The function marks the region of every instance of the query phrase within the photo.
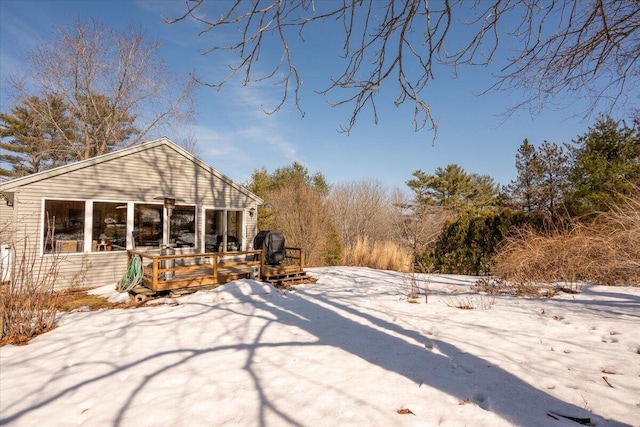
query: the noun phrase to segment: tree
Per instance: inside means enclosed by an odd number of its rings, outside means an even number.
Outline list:
[[[344,34],[343,53],[344,69],[333,73],[327,88],[319,92],[327,96],[340,91],[344,92],[333,105],[351,104],[353,108],[345,130],[351,129],[364,109],[371,108],[377,123],[376,97],[382,86],[394,81],[398,88],[395,104],[412,103],[414,108],[414,126],[416,130],[428,125],[434,129],[436,125],[423,92],[434,79],[437,65],[451,66],[456,74],[461,65],[486,65],[497,62],[500,69],[493,87],[529,91],[525,100],[515,107],[529,106],[537,110],[548,99],[560,93],[571,93],[571,99],[587,97],[592,103],[586,111],[595,111],[597,105],[605,104],[605,110],[637,100],[640,51],[640,2],[624,0],[510,0],[429,2],[421,0],[370,2],[357,1],[321,2],[310,0],[257,0],[249,2],[236,1],[223,3],[188,0],[186,13],[166,22],[173,23],[192,19],[202,26],[199,35],[211,37],[214,41],[206,54],[213,55],[234,52],[238,59],[227,76],[217,81],[203,83],[220,88],[236,74],[241,75],[243,84],[270,79],[283,88],[282,100],[271,112],[277,112],[292,94],[300,112],[299,94],[303,79],[295,62],[296,40],[304,42],[307,28],[337,21]],[[260,54],[277,50],[281,52],[280,59],[262,75],[255,75]]]
[[[453,216],[453,214],[435,206],[431,206],[418,202],[416,196],[412,199],[398,189],[395,189],[392,195],[392,199],[394,208],[391,212],[400,244],[404,247],[409,248],[414,259],[417,259],[424,254],[429,246],[435,243],[442,231],[443,227]]]
[[[434,175],[427,174],[420,170],[413,173],[414,179],[409,180],[407,184],[414,193],[419,204],[438,207],[458,213],[473,209],[480,209],[496,205],[499,191],[492,178],[486,175],[468,174],[459,165],[451,164],[444,168],[438,167]]]
[[[73,119],[59,96],[49,95],[44,98],[33,96],[29,98],[27,102],[12,109],[11,114],[0,113],[0,149],[6,153],[0,155],[0,162],[6,164],[11,169],[0,167],[0,176],[16,177],[42,171],[65,163],[67,159],[64,141],[75,138],[75,128]],[[41,115],[43,111],[47,111],[47,115]]]
[[[63,129],[63,125],[48,104],[33,102],[53,94],[59,98],[76,122],[76,131],[72,134],[59,133],[70,159],[84,159],[107,152],[113,149],[138,144],[153,132],[160,136],[168,126],[189,121],[192,114],[192,94],[193,83],[189,78],[179,79],[170,74],[166,66],[158,57],[159,44],[147,40],[145,34],[132,28],[115,31],[92,19],[89,23],[78,23],[72,28],[59,28],[55,39],[39,46],[28,58],[24,74],[20,76],[12,76],[11,82],[17,105],[23,105],[34,111],[52,127]]]
[[[640,133],[637,127],[628,127],[623,123],[617,122],[610,117],[605,116],[598,119],[595,125],[575,141],[572,150],[572,163],[569,177],[571,184],[571,203],[575,213],[582,214],[606,211],[617,205],[627,196],[638,189],[640,185]]]
[[[511,235],[515,229],[528,227],[535,230],[542,228],[542,217],[537,213],[512,212],[509,208],[498,211],[463,214],[454,221],[447,222],[431,250],[425,253],[422,258],[423,262],[431,267],[434,271],[442,273],[465,274],[477,275],[490,273],[496,255],[505,238]]]
[[[140,132],[134,125],[135,119],[129,112],[104,95],[90,93],[85,95],[78,95],[76,100],[78,104],[73,110],[73,115],[76,120],[80,137],[77,144],[76,158],[85,159],[109,152]]]
[[[353,247],[359,239],[367,238],[371,242],[392,241],[392,223],[393,219],[390,214],[392,210],[391,202],[383,184],[377,181],[360,180],[335,186],[331,189],[329,201],[329,205],[335,227],[342,245],[346,247]]]
[[[514,203],[518,209],[528,212],[538,211],[539,207],[538,205],[539,201],[537,186],[541,169],[540,160],[534,146],[529,143],[528,139],[524,139],[516,155],[515,165],[517,172],[517,176],[516,180],[511,182],[507,188],[512,203]]]
[[[570,168],[570,154],[561,145],[545,141],[536,149],[526,138],[521,145],[516,156],[517,177],[507,188],[510,206],[528,212],[536,212],[541,214],[547,219],[553,221],[560,219],[569,189],[568,175]]]
[[[538,149],[539,169],[537,183],[537,195],[539,199],[537,203],[541,212],[545,217],[554,221],[562,217],[565,198],[568,190],[569,156],[564,148],[554,143],[544,141]]]
[[[330,189],[323,175],[319,172],[311,175],[306,167],[295,161],[289,166],[278,168],[271,174],[264,168],[254,171],[251,180],[247,185],[248,189],[265,200],[266,205],[258,209],[258,220],[261,230],[276,229],[284,233],[288,246],[296,246],[305,249],[305,265],[323,265],[335,262],[339,257],[340,248],[336,231],[332,224],[327,197]]]

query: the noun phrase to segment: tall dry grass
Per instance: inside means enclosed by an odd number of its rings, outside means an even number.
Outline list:
[[[402,272],[410,272],[413,260],[411,254],[408,250],[393,242],[387,241],[381,242],[373,241],[367,237],[358,237],[353,245],[343,248],[342,257],[342,264],[348,266],[358,266],[384,270],[390,270]]]
[[[531,281],[540,282],[553,282],[564,281],[568,282],[585,281],[607,285],[640,285],[640,196],[626,198],[624,204],[600,215],[595,220],[588,222],[574,221],[569,227],[551,232],[542,233],[529,229],[522,230],[519,234],[506,240],[505,244],[496,258],[493,274],[507,280],[521,282]]]

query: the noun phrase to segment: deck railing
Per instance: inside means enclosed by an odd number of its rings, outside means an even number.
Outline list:
[[[285,250],[285,258],[284,262],[290,265],[298,265],[300,270],[303,271],[304,263],[304,252],[302,248],[286,247]]]
[[[128,252],[129,261],[135,254],[141,258],[143,267],[143,283],[154,291],[199,285],[207,285],[220,283],[219,271],[221,267],[227,268],[236,265],[249,267],[253,265],[261,265],[263,256],[260,250],[229,252],[196,253],[184,254],[160,254],[133,250]]]
[[[132,250],[127,251],[129,260],[135,255],[140,256],[143,267],[143,284],[155,292],[165,290],[187,287],[213,285],[223,283],[229,279],[233,280],[237,274],[246,274],[252,266],[260,265],[260,274],[262,278],[270,267],[265,265],[265,258],[262,250],[258,250],[227,252],[160,254],[156,252],[148,252]],[[297,267],[299,271],[303,271],[304,251],[300,248],[287,247],[283,264]]]

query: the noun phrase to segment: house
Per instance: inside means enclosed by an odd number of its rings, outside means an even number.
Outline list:
[[[5,255],[10,248],[12,259],[20,259],[24,247],[38,261],[59,263],[59,272],[56,289],[71,285],[87,287],[100,286],[117,282],[127,269],[127,250],[159,252],[168,245],[180,253],[219,252],[250,250],[257,231],[257,208],[263,200],[168,139],[162,138],[146,143],[23,177],[0,183],[0,244]],[[2,275],[6,281],[8,275],[6,267]],[[27,245],[11,244],[25,241]]]

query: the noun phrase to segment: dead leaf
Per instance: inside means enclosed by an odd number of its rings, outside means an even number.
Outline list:
[[[415,416],[415,415],[410,409],[406,408],[401,408],[403,409],[398,409],[397,412],[399,414],[411,414]]]

